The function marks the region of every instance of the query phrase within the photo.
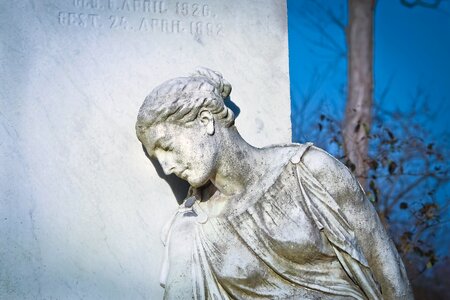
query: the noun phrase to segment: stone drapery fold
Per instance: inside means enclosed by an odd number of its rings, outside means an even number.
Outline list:
[[[186,207],[182,205],[166,231],[165,238],[166,247],[170,247],[170,239],[177,238],[173,228],[177,218],[190,218],[194,224],[189,239],[193,244],[191,252],[186,254],[186,262],[190,264],[190,274],[183,274],[192,284],[192,295],[185,297],[196,299],[341,299],[382,299],[380,289],[373,277],[365,257],[359,246],[353,230],[337,203],[301,160],[302,156],[311,144],[298,145],[279,166],[277,174],[272,174],[262,180],[263,190],[249,190],[246,195],[241,196],[241,200],[246,199],[247,206],[226,217],[209,218],[206,223],[199,206]],[[231,266],[227,264],[228,258],[242,256],[242,266]],[[169,251],[167,251],[163,269],[167,274],[170,264]],[[299,236],[286,237],[283,232],[287,227]]]

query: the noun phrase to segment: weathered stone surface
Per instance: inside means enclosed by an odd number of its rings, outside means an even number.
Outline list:
[[[0,5],[1,66],[0,119],[0,299],[156,299],[163,294],[158,282],[163,250],[160,240],[161,227],[177,206],[170,188],[157,174],[143,154],[134,132],[136,112],[150,89],[163,80],[191,71],[199,64],[223,71],[225,76],[239,82],[232,94],[242,112],[237,119],[242,135],[255,145],[290,141],[288,66],[285,2],[276,0],[244,1],[236,0],[178,1],[115,0],[45,0],[41,1],[2,1]]]
[[[234,115],[226,103],[232,89],[230,83],[219,73],[206,68],[199,68],[191,75],[171,79],[156,87],[146,98],[138,113],[136,132],[149,157],[158,161],[166,175],[174,174],[190,183],[189,197],[182,203],[164,228],[162,236],[166,251],[160,280],[165,289],[164,299],[374,299],[412,299],[412,291],[401,259],[369,200],[351,171],[335,158],[310,143],[275,145],[267,147],[254,147],[243,139],[234,123]]]

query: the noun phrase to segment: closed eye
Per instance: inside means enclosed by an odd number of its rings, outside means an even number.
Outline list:
[[[173,151],[173,147],[170,145],[163,145],[159,144],[161,145],[156,145],[158,146],[154,147],[162,150],[166,152]]]
[[[170,143],[161,143],[159,146],[162,150],[167,151],[173,151],[174,149],[172,144]]]

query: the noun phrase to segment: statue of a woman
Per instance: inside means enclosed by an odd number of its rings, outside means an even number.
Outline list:
[[[355,178],[345,166],[326,152],[309,144],[293,144],[257,148],[250,145],[241,137],[234,125],[233,112],[223,103],[231,91],[231,86],[219,73],[206,69],[199,69],[196,74],[167,81],[153,90],[140,109],[136,126],[137,135],[150,156],[157,159],[166,174],[174,174],[191,184],[190,194],[167,225],[163,233],[166,255],[161,276],[161,283],[165,288],[166,299],[412,299],[412,293],[401,259],[381,223],[374,209]]]

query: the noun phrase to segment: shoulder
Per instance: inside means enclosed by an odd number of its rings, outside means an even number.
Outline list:
[[[312,174],[325,188],[333,197],[344,200],[349,198],[349,196],[360,198],[363,193],[362,189],[357,180],[348,168],[342,163],[326,151],[318,147],[312,145],[312,143],[299,144],[291,143],[293,144],[275,145],[264,148],[267,150],[271,150],[272,154],[268,156],[271,165],[286,165],[290,160],[294,165],[301,161]]]
[[[301,160],[308,169],[313,175],[338,202],[351,198],[354,200],[354,195],[362,195],[363,193],[361,186],[355,177],[345,165],[323,149],[313,146],[311,146],[302,156]]]

